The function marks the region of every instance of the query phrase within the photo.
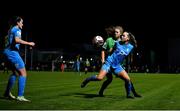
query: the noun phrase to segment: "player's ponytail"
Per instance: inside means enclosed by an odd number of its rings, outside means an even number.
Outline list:
[[[129,42],[136,47],[137,47],[137,42],[134,35],[133,34],[129,32],[128,36],[129,34]]]

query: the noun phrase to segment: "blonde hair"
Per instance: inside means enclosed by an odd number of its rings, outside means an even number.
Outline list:
[[[115,26],[115,29],[119,29],[120,33],[123,34],[123,30],[124,31],[122,27],[123,26]]]

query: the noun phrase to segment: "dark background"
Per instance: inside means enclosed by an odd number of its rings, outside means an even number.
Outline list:
[[[173,55],[179,55],[180,55],[179,47],[179,42],[176,42],[180,39],[179,26],[180,25],[179,8],[178,3],[172,2],[158,2],[154,1],[138,2],[126,1],[97,2],[93,2],[85,1],[80,3],[76,2],[70,2],[57,3],[55,2],[38,4],[36,3],[30,3],[29,6],[23,4],[17,13],[5,13],[0,16],[0,33],[1,37],[5,35],[8,29],[8,20],[15,15],[23,16],[24,20],[23,34],[24,34],[23,38],[24,40],[26,35],[28,41],[34,41],[37,49],[44,49],[63,48],[69,50],[73,48],[73,44],[77,44],[80,48],[82,44],[91,44],[92,37],[96,35],[104,35],[104,28],[110,25],[121,25],[125,31],[129,31],[134,34],[138,42],[138,48],[139,53],[143,55],[150,56],[152,51],[156,56],[155,60],[157,64],[178,64],[179,66],[180,57],[176,56],[175,61]]]

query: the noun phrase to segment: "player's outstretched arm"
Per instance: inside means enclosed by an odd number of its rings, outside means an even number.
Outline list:
[[[27,45],[34,46],[36,44],[33,42],[28,42],[21,39],[17,37],[15,39],[16,44],[17,43]]]

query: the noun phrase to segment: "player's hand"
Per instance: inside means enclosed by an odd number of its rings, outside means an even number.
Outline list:
[[[35,46],[35,43],[33,42],[29,42],[30,47],[31,46]]]

